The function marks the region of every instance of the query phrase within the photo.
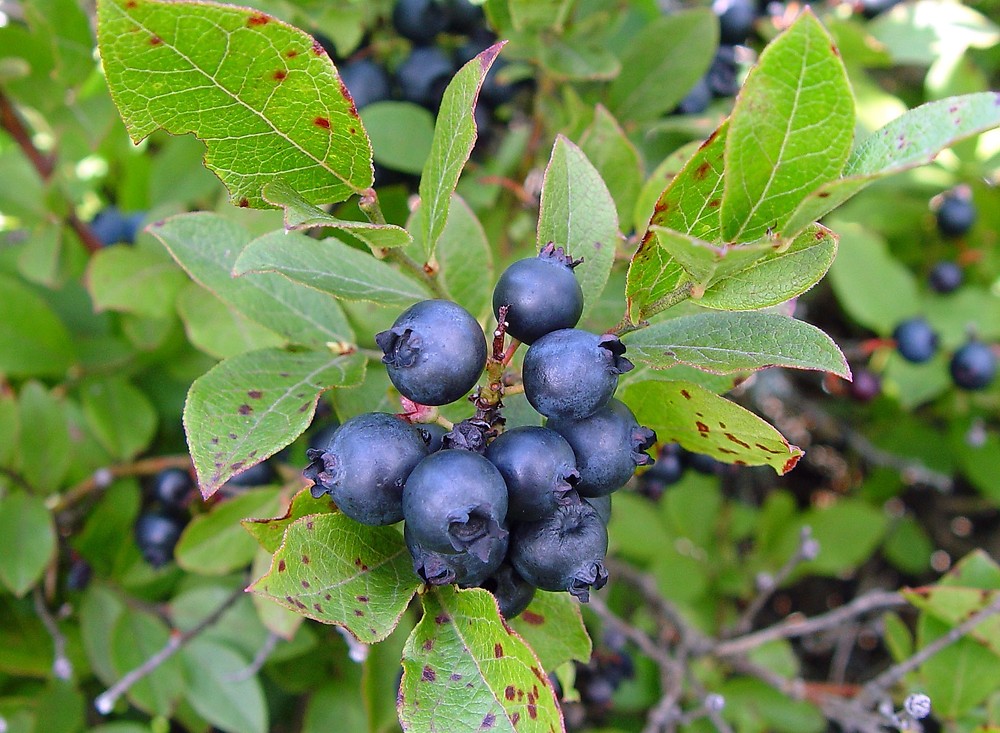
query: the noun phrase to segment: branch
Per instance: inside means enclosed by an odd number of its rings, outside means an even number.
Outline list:
[[[178,468],[189,470],[192,465],[191,456],[186,455],[160,456],[99,469],[90,477],[72,487],[64,493],[55,497],[47,503],[50,510],[57,513],[65,510],[97,491],[107,488],[115,479],[134,476],[142,476],[155,474],[167,468]]]
[[[73,672],[72,664],[66,653],[66,638],[62,633],[55,619],[49,610],[42,593],[41,586],[35,586],[32,596],[34,609],[53,641],[54,653],[52,668],[53,676],[60,680],[68,680],[72,678]]]
[[[128,672],[115,684],[95,699],[94,704],[96,710],[103,715],[110,714],[119,698],[138,682],[154,671],[196,637],[217,622],[221,617],[244,593],[244,589],[241,587],[234,590],[217,608],[194,627],[184,632],[174,631],[164,647],[147,659],[144,663]]]

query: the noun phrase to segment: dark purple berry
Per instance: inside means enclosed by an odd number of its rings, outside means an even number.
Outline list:
[[[449,21],[449,16],[447,3],[440,0],[397,0],[392,13],[392,21],[397,33],[419,45],[426,45],[433,42],[437,34],[445,30]]]
[[[552,512],[558,506],[572,501],[575,497],[573,486],[579,479],[574,453],[569,444],[557,433],[546,428],[531,426],[515,427],[502,434],[487,447],[485,456],[500,472],[507,486],[509,499],[507,517],[509,521],[535,521]]]
[[[976,207],[970,198],[954,193],[947,193],[943,199],[936,213],[937,226],[941,234],[946,237],[959,237],[967,233],[972,227],[976,219]]]
[[[637,466],[648,465],[654,461],[644,451],[652,446],[657,438],[651,429],[639,425],[630,409],[620,401],[614,399],[587,419],[548,419],[547,426],[564,437],[573,449],[581,478],[575,488],[581,496],[588,497],[610,494],[625,484],[633,474]]]
[[[509,306],[506,316],[507,334],[527,344],[531,344],[544,335],[556,330],[573,328],[579,320],[583,310],[583,291],[572,270],[581,260],[574,260],[551,243],[542,248],[539,256],[515,261],[501,275],[493,292],[493,312],[498,318],[501,305]]]
[[[861,368],[853,370],[853,379],[848,389],[850,396],[855,400],[859,402],[868,402],[876,398],[879,394],[881,390],[881,381],[877,374],[867,369]]]
[[[691,88],[687,94],[678,104],[676,110],[676,114],[689,115],[699,114],[705,111],[712,100],[713,95],[708,83],[707,79],[703,77]]]
[[[153,500],[159,502],[164,509],[179,511],[186,507],[194,487],[194,482],[189,472],[180,468],[169,468],[161,471],[155,475],[152,482],[151,491]]]
[[[253,487],[266,485],[272,483],[276,477],[276,473],[274,467],[270,461],[265,460],[250,467],[234,475],[227,481],[225,486],[230,487]]]
[[[598,589],[604,586],[608,577],[603,564],[608,545],[607,529],[595,509],[585,502],[580,501],[558,507],[554,513],[538,521],[515,525],[512,534],[509,556],[510,561],[524,580],[541,589],[552,591],[567,591],[582,602],[589,601],[590,588]]]
[[[979,390],[984,389],[992,383],[997,373],[997,355],[990,345],[977,341],[970,341],[958,349],[954,354],[950,362],[950,373],[956,386],[968,390]]]
[[[723,468],[723,464],[712,456],[708,454],[693,452],[682,450],[682,459],[686,466],[704,475],[718,475]]]
[[[502,616],[508,620],[520,615],[529,605],[535,594],[536,588],[525,580],[509,562],[505,562],[490,576],[479,585],[492,593],[496,599]]]
[[[347,88],[354,102],[356,109],[360,110],[370,104],[391,99],[391,83],[390,78],[383,66],[371,59],[361,59],[342,65],[339,70],[342,81]]]
[[[173,552],[183,530],[183,521],[175,515],[152,512],[139,515],[135,527],[135,536],[136,542],[144,559],[153,567],[158,568],[170,562],[173,558]]]
[[[757,9],[754,0],[715,0],[712,6],[713,11],[719,19],[720,31],[720,43],[730,45],[744,43],[753,29],[753,25],[757,15]]]
[[[961,286],[963,281],[963,270],[957,263],[949,261],[941,261],[934,265],[929,274],[928,279],[930,287],[935,291],[942,294],[948,294],[953,292]]]
[[[479,324],[465,309],[453,302],[442,300],[426,300],[409,307],[397,318],[391,329],[376,334],[376,342],[385,354],[382,360],[385,364],[391,381],[403,396],[421,405],[444,405],[458,400],[472,389],[485,367],[487,353],[485,336]]]
[[[659,499],[668,487],[673,485],[680,481],[683,476],[686,467],[684,461],[683,452],[678,444],[674,443],[663,444],[658,454],[654,466],[640,476],[638,480],[640,493],[649,498],[655,500]]]
[[[314,482],[311,492],[317,498],[327,492],[344,514],[366,525],[383,525],[392,524],[402,519],[402,495],[404,483],[412,470],[428,453],[427,445],[418,430],[397,416],[384,413],[366,413],[346,421],[336,430],[326,449],[309,449],[307,455],[311,462],[304,471],[304,476]]]
[[[548,333],[530,346],[524,358],[522,374],[525,395],[529,403],[540,413],[552,419],[582,419],[593,414],[610,400],[616,389],[619,375],[633,369],[633,364],[623,356],[626,347],[615,336],[607,334],[599,335],[577,329],[564,329]]]
[[[508,503],[506,486],[500,473],[487,459],[477,453],[454,449],[444,449],[422,460],[407,478],[402,497],[403,516],[415,542],[425,549],[443,553],[471,552],[485,562],[491,555],[496,539],[506,536],[505,522]]]
[[[415,538],[409,524],[404,524],[404,538],[413,560],[414,572],[428,585],[441,585],[458,584],[464,588],[481,584],[498,569],[506,556],[508,548],[508,533],[502,536],[489,538],[487,554],[485,560],[469,550],[449,553],[438,552],[424,548]]]
[[[926,320],[920,317],[916,317],[900,323],[894,330],[892,336],[896,343],[897,350],[902,357],[908,361],[915,363],[924,363],[933,357],[938,347],[938,337]]]
[[[114,206],[109,206],[99,212],[90,223],[91,230],[104,246],[108,246],[119,243],[133,244],[135,240],[144,217],[142,212],[125,215]]]
[[[451,59],[442,51],[436,47],[419,47],[413,49],[396,70],[396,77],[403,99],[435,111],[440,104],[444,91],[455,72]]]
[[[468,35],[482,28],[485,22],[485,17],[482,7],[467,0],[448,0],[447,7],[447,19],[448,23],[447,30],[453,33]]]
[[[720,98],[727,98],[735,96],[738,92],[740,87],[739,80],[739,73],[734,46],[722,45],[718,49],[710,67],[705,77],[706,82],[713,95]]]

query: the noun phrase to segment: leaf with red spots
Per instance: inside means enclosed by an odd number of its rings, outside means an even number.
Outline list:
[[[418,733],[461,731],[499,731],[503,733],[551,733],[564,730],[562,718],[550,682],[534,652],[500,617],[495,600],[487,591],[479,589],[459,590],[452,586],[435,587],[422,597],[425,614],[408,639],[403,652],[403,677],[398,698],[399,717],[404,731]]]
[[[526,610],[509,622],[512,627],[534,651],[546,671],[552,671],[564,663],[575,660],[585,663],[589,660],[592,649],[591,640],[582,619],[579,603],[566,593],[552,593],[539,590]]]
[[[827,371],[849,379],[850,370],[843,354],[830,337],[811,324],[778,314],[758,311],[736,312],[703,312],[662,321],[644,329],[623,336],[631,360],[660,370],[679,364],[686,364],[712,373],[725,374],[756,370],[772,366]]]
[[[317,498],[313,498],[309,489],[303,489],[295,495],[282,516],[263,519],[247,519],[242,522],[243,527],[259,544],[266,551],[273,554],[278,550],[283,539],[285,530],[291,523],[304,516],[323,513],[330,513],[335,510],[328,495]]]
[[[359,384],[364,376],[365,360],[360,354],[336,355],[327,350],[289,352],[278,349],[266,349],[238,355],[221,362],[193,383],[188,393],[184,411],[184,426],[202,493],[207,499],[231,477],[271,456],[304,432],[311,422],[319,396],[325,389]]]
[[[226,184],[234,203],[260,208],[268,206],[262,195],[263,185],[277,179],[284,180],[312,204],[338,202],[371,187],[373,179],[371,147],[356,110],[327,54],[305,33],[261,12],[245,8],[193,0],[102,0],[98,4],[98,41],[110,91],[133,141],[138,142],[160,128],[174,134],[192,133],[206,144],[205,165]]]
[[[363,643],[374,643],[387,637],[395,627],[421,581],[412,570],[412,561],[400,533],[391,527],[374,527],[363,525],[339,513],[304,516],[291,523],[286,530],[283,543],[274,555],[270,571],[251,586],[251,590],[309,618],[325,623],[343,626]]]
[[[620,397],[633,411],[639,423],[653,429],[662,443],[677,442],[690,451],[710,455],[723,462],[744,465],[769,465],[780,475],[792,469],[803,453],[802,449],[788,443],[775,428],[759,417],[740,406],[693,383],[682,381],[638,381],[628,385]]]

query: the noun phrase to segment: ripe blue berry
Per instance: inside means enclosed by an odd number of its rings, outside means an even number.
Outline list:
[[[141,212],[125,215],[116,206],[108,206],[96,215],[90,224],[91,230],[104,246],[108,246],[118,243],[133,244],[145,215]]]
[[[175,511],[184,509],[194,488],[194,483],[189,471],[179,468],[168,468],[158,473],[154,476],[151,488],[152,499],[160,503],[164,509]]]
[[[497,601],[500,612],[507,621],[517,616],[527,608],[535,594],[536,588],[525,580],[509,562],[505,562],[492,574],[479,585],[492,593]]]
[[[489,538],[486,560],[467,550],[449,553],[444,553],[426,549],[414,537],[408,523],[404,527],[404,538],[413,560],[414,572],[425,582],[430,585],[441,585],[458,584],[463,587],[477,586],[483,582],[498,569],[506,556],[508,548],[508,535]]]
[[[393,8],[392,21],[397,33],[419,45],[425,45],[433,42],[437,34],[444,30],[448,23],[449,15],[445,3],[438,0],[398,0]]]
[[[501,274],[493,293],[493,311],[498,318],[500,306],[509,305],[506,317],[508,334],[527,344],[531,344],[549,332],[575,327],[582,313],[584,300],[582,289],[573,272],[573,267],[580,264],[549,242],[536,257],[519,260],[513,263]]]
[[[455,71],[451,59],[436,47],[419,47],[413,49],[409,56],[400,64],[396,71],[396,77],[403,99],[425,107],[434,111],[439,106],[445,89]]]
[[[304,471],[304,476],[315,483],[311,490],[314,498],[328,493],[343,513],[359,522],[369,525],[383,525],[392,524],[402,519],[402,495],[404,483],[412,470],[427,454],[427,446],[422,436],[415,428],[396,416],[384,413],[366,413],[346,421],[336,430],[326,449],[309,449],[307,455],[311,462]]]
[[[382,360],[385,364],[391,381],[403,396],[421,405],[443,405],[459,399],[472,389],[485,367],[487,353],[485,336],[479,324],[465,309],[453,302],[442,300],[426,300],[413,305],[401,314],[390,329],[376,334],[376,342],[385,354]]]
[[[689,115],[699,114],[705,111],[712,100],[713,94],[707,78],[703,77],[691,88],[687,94],[678,104],[676,110],[676,114]]]
[[[683,451],[677,443],[669,443],[662,446],[657,456],[654,466],[639,477],[639,490],[646,497],[657,501],[669,486],[676,484],[683,476],[685,467]]]
[[[603,564],[608,544],[607,530],[596,510],[583,500],[559,507],[550,515],[538,521],[515,525],[512,534],[509,559],[520,575],[529,583],[544,590],[555,591],[567,591],[583,602],[588,602],[590,588],[598,589],[604,586],[608,577]]]
[[[963,272],[961,267],[957,263],[949,261],[942,261],[935,264],[929,274],[928,279],[931,288],[935,291],[942,294],[948,294],[953,292],[959,288],[963,281]]]
[[[707,454],[692,452],[686,450],[682,450],[682,458],[686,466],[704,475],[718,475],[721,471],[724,465],[712,456]]]
[[[712,11],[718,16],[720,27],[720,43],[729,45],[744,43],[753,29],[753,25],[757,15],[756,3],[752,0],[715,0],[712,6]]]
[[[892,336],[896,343],[897,350],[902,357],[908,361],[915,363],[923,363],[932,358],[938,347],[938,337],[926,320],[920,317],[915,317],[901,323],[894,329]]]
[[[853,379],[848,389],[850,396],[855,400],[859,402],[868,402],[877,397],[881,390],[881,382],[879,376],[866,368],[858,368],[853,371]]]
[[[549,419],[546,426],[561,434],[573,449],[581,479],[575,487],[581,496],[590,497],[610,494],[625,484],[633,474],[637,466],[646,465],[654,462],[644,451],[652,446],[657,438],[651,429],[639,425],[630,409],[620,401],[614,399],[590,417],[579,420],[569,419]]]
[[[226,482],[225,486],[230,488],[237,487],[252,487],[265,485],[270,483],[275,479],[276,473],[274,468],[269,460],[265,460],[238,473],[233,476]]]
[[[383,66],[371,59],[361,59],[341,66],[339,70],[342,81],[347,88],[355,104],[356,109],[360,110],[370,104],[391,99],[391,84],[389,76]]]
[[[950,371],[953,381],[958,387],[968,390],[979,390],[984,389],[992,383],[997,373],[997,356],[990,346],[978,341],[970,341],[958,349],[954,354],[950,362]]]
[[[623,356],[626,347],[613,335],[599,335],[577,329],[564,329],[548,333],[530,346],[524,358],[522,373],[525,396],[534,409],[549,418],[568,419],[582,419],[593,414],[610,400],[616,389],[619,375],[633,369],[633,364]]]
[[[173,552],[182,532],[184,524],[182,519],[174,515],[152,512],[140,514],[136,522],[135,529],[135,536],[136,542],[144,559],[151,565],[156,568],[162,567],[173,559]]]
[[[403,516],[415,542],[425,549],[443,553],[470,552],[485,562],[489,558],[496,540],[508,534],[504,526],[508,505],[507,490],[501,474],[487,459],[477,453],[455,449],[444,449],[422,460],[407,478],[402,497]]]
[[[949,193],[944,197],[936,214],[937,225],[941,234],[946,237],[959,237],[967,233],[972,227],[976,219],[976,211],[975,206],[970,198],[954,193]]]
[[[546,428],[531,426],[515,427],[502,434],[487,447],[485,456],[500,472],[507,486],[509,498],[507,517],[509,521],[535,521],[552,512],[557,506],[571,501],[574,495],[573,486],[579,479],[574,453],[569,444],[557,433]]]

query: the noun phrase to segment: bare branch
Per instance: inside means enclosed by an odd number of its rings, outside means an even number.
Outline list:
[[[40,586],[35,586],[32,595],[34,609],[53,641],[54,652],[52,668],[53,676],[61,680],[70,680],[73,675],[73,666],[66,653],[66,638],[59,628],[46,603]]]

